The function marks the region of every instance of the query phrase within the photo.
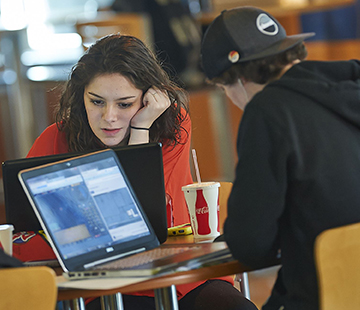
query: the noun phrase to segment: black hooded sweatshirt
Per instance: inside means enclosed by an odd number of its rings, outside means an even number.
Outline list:
[[[271,296],[262,309],[318,310],[318,291],[314,257],[314,242],[317,235],[324,230],[335,227],[360,221],[360,62],[354,60],[329,62],[304,61],[292,67],[278,80],[269,84],[250,101],[246,107],[239,129],[237,147],[239,159],[236,170],[236,177],[228,203],[228,217],[225,224],[225,238],[235,258],[252,268],[260,268],[271,264],[281,250],[281,268]]]

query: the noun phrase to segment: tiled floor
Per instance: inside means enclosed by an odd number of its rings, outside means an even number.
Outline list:
[[[249,282],[250,290],[250,298],[255,305],[260,309],[265,302],[269,296],[273,285],[277,275],[278,267],[274,267],[261,270],[248,273]]]

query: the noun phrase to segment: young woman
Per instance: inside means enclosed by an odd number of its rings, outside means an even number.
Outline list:
[[[154,142],[161,142],[163,146],[163,154],[165,185],[167,199],[168,227],[190,222],[181,187],[192,182],[189,160],[189,152],[191,137],[191,123],[188,113],[187,97],[185,91],[175,85],[169,78],[152,52],[136,37],[114,34],[102,38],[89,48],[73,68],[56,111],[56,122],[48,127],[37,139],[28,153],[28,157],[72,152],[89,151],[118,146]],[[207,309],[217,309],[210,300],[215,299],[220,302],[222,309],[245,309],[248,304],[255,307],[233,288],[231,277],[177,286],[177,293],[180,300],[180,309],[199,309],[195,304],[207,304]],[[126,309],[154,309],[153,292],[143,292],[139,294],[122,296]],[[87,309],[99,309],[100,305],[97,299],[87,304]]]

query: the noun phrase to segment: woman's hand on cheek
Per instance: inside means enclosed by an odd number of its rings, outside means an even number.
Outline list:
[[[152,87],[144,94],[143,99],[143,106],[133,117],[131,121],[131,126],[138,127],[146,128],[150,128],[154,121],[164,112],[168,109],[171,104],[170,99],[166,92],[160,90],[154,87]]]

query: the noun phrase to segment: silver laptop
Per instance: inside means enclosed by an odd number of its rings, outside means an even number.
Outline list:
[[[202,244],[176,245],[161,245],[132,188],[114,151],[110,150],[105,150],[21,171],[19,175],[19,179],[46,234],[66,276],[71,279],[98,277],[141,276],[187,269],[196,268],[204,264],[232,259],[225,242]]]

